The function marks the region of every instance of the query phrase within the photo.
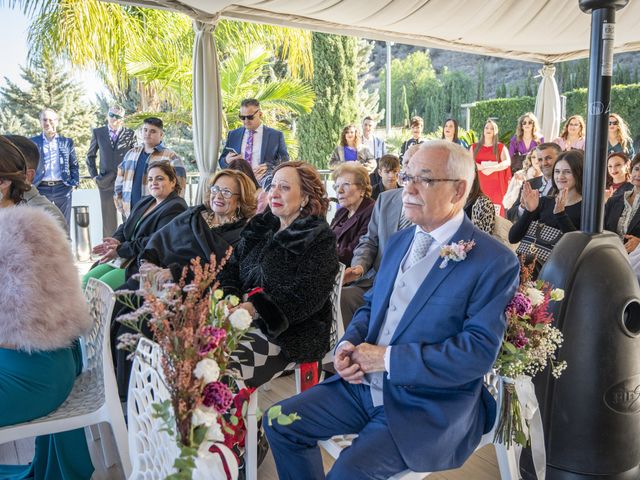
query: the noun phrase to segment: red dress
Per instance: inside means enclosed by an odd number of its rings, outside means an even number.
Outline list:
[[[487,195],[493,204],[499,207],[499,214],[504,217],[504,210],[502,201],[508,189],[508,185],[511,178],[511,169],[508,167],[501,171],[492,173],[488,176],[480,172],[478,174],[481,188],[484,194]],[[493,150],[493,146],[482,146],[475,156],[475,160],[478,165],[486,161],[500,162],[502,152],[505,147],[503,143],[498,143],[498,156],[494,155]],[[473,144],[472,151],[475,151],[477,144]]]

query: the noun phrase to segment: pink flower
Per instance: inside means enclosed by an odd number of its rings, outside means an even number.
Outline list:
[[[203,403],[205,406],[213,408],[220,413],[226,413],[233,401],[233,395],[229,388],[223,382],[215,381],[207,384],[204,388],[204,396]]]
[[[521,317],[528,315],[532,312],[532,305],[531,301],[527,296],[518,291],[508,305],[506,310],[508,315],[510,316],[515,314],[516,316]]]
[[[206,344],[199,349],[199,355],[204,356],[209,352],[213,350],[219,346],[222,341],[226,338],[227,332],[222,328],[220,328],[209,326],[202,328],[202,335],[209,338]]]

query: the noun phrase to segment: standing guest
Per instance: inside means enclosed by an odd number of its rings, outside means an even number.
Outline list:
[[[541,196],[547,196],[551,191],[553,184],[552,178],[553,176],[553,167],[558,155],[562,152],[560,147],[557,143],[547,142],[539,145],[535,151],[539,164],[543,176],[537,176],[530,179],[525,182],[530,184],[531,188],[538,191]],[[524,212],[524,208],[521,203],[522,193],[523,189],[521,188],[516,201],[507,212],[507,218],[511,221],[515,223]]]
[[[0,428],[34,420],[52,413],[67,399],[82,368],[82,357],[77,339],[91,328],[91,319],[81,289],[71,250],[63,229],[42,209],[23,205],[23,194],[31,189],[26,177],[26,160],[20,149],[4,137],[0,135],[0,306]],[[0,465],[0,478],[14,478],[82,480],[90,478],[93,470],[83,428],[55,434],[36,437],[34,458],[29,465]]]
[[[339,165],[347,162],[356,161],[363,165],[369,173],[373,173],[376,168],[376,162],[372,154],[367,147],[362,144],[360,134],[357,128],[354,124],[349,124],[343,128],[339,144],[335,149],[331,156],[329,165],[332,170]]]
[[[464,148],[469,148],[469,146],[464,140],[459,138],[459,125],[457,120],[453,118],[449,118],[445,120],[443,126],[441,139],[449,141],[455,143],[462,146]]]
[[[628,158],[633,158],[635,151],[633,144],[633,140],[629,132],[628,126],[621,116],[615,113],[611,113],[609,116],[608,127],[608,153],[621,152],[627,155]]]
[[[511,164],[509,154],[506,148],[498,139],[498,126],[493,120],[488,119],[485,124],[482,134],[478,143],[474,143],[471,148],[478,170],[481,189],[489,198],[496,207],[496,211],[504,216],[504,208],[502,204],[502,200],[507,192],[509,181],[511,177]]]
[[[83,288],[90,278],[98,278],[115,290],[122,286],[127,279],[138,272],[137,256],[142,252],[151,236],[157,231],[187,209],[187,203],[179,196],[180,190],[175,169],[168,161],[150,162],[147,174],[147,185],[150,195],[145,197],[138,202],[125,222],[119,226],[112,236],[104,238],[102,243],[93,248],[93,253],[101,255],[97,265],[83,276]]]
[[[23,136],[15,135],[8,135],[4,137],[11,142],[21,151],[25,158],[27,168],[26,172],[27,182],[30,184],[31,188],[23,194],[23,202],[29,206],[41,208],[51,215],[63,230],[67,231],[67,223],[59,208],[45,197],[39,193],[38,188],[33,183],[40,159],[38,147],[33,141]]]
[[[38,188],[39,192],[57,206],[61,211],[66,219],[68,232],[70,227],[73,188],[79,186],[79,168],[73,140],[57,133],[58,117],[55,111],[47,108],[42,111],[39,116],[43,134],[30,138],[38,147],[40,155],[40,160],[33,183]]]
[[[228,264],[221,273],[220,282],[225,289],[248,299],[239,306],[248,310],[253,317],[253,329],[248,332],[247,339],[238,346],[236,359],[242,377],[249,386],[258,387],[293,366],[293,362],[308,362],[321,360],[329,349],[332,315],[330,296],[338,269],[335,236],[325,219],[328,203],[324,185],[316,168],[304,162],[295,161],[280,164],[275,169],[269,192],[269,209],[250,220]]]
[[[376,121],[370,116],[366,116],[363,121],[363,130],[362,143],[372,154],[375,160],[379,160],[382,156],[386,154],[386,145],[385,141],[374,134],[376,126]]]
[[[424,122],[422,118],[418,116],[411,117],[410,126],[412,133],[412,137],[406,141],[402,143],[400,157],[402,158],[407,150],[413,145],[423,143],[424,139],[421,138],[423,132]]]
[[[491,370],[501,346],[505,329],[504,310],[517,288],[519,268],[516,257],[497,241],[475,228],[462,211],[474,177],[474,162],[469,153],[458,145],[439,140],[424,144],[409,162],[406,181],[402,194],[407,217],[417,226],[393,235],[385,252],[377,279],[363,307],[357,312],[336,349],[333,363],[338,374],[298,395],[279,403],[283,413],[297,412],[301,419],[285,427],[263,420],[280,480],[325,479],[323,464],[317,441],[339,434],[357,433],[358,437],[337,459],[328,476],[337,479],[388,478],[407,469],[420,472],[445,470],[461,466],[474,451],[495,415],[495,404],[483,384],[483,376]],[[474,243],[464,260],[442,265],[441,248],[461,241]],[[449,179],[437,183],[432,179]]]
[[[231,170],[238,170],[245,174],[255,184],[257,191],[256,189],[257,208],[256,213],[262,213],[268,205],[267,194],[258,181],[251,167],[247,161],[243,159],[236,159],[230,161],[227,168]]]
[[[537,177],[542,175],[537,157],[537,150],[534,150],[527,154],[520,170],[514,172],[509,184],[507,192],[502,202],[504,207],[507,211],[519,200],[519,197],[524,181]]]
[[[381,180],[373,186],[371,198],[375,201],[382,192],[400,187],[398,181],[400,170],[400,160],[396,155],[390,154],[385,154],[378,160],[378,176]]]
[[[622,152],[615,152],[610,154],[609,154],[607,162],[607,174],[605,196],[605,200],[607,200],[616,193],[620,194],[634,187],[630,182],[630,171],[631,169],[628,157]]]
[[[572,149],[584,150],[585,146],[585,141],[586,129],[585,122],[582,116],[578,115],[573,115],[566,121],[562,132],[560,136],[553,140],[553,142],[560,146],[562,151],[568,151]]]
[[[152,162],[163,161],[168,161],[176,170],[181,191],[185,192],[186,182],[186,171],[183,161],[175,152],[165,147],[162,141],[164,136],[163,121],[156,117],[149,117],[144,119],[142,128],[143,144],[133,148],[126,153],[122,162],[119,166],[114,188],[115,203],[124,220],[128,217],[132,209],[140,200],[144,196],[148,195],[146,188],[146,175],[147,165]]]
[[[623,241],[627,252],[630,253],[634,251],[640,243],[640,154],[635,156],[631,164],[631,183],[632,187],[620,194],[614,195],[609,199],[605,205],[604,228],[618,234]]]
[[[540,132],[540,126],[537,118],[532,112],[528,112],[519,117],[516,129],[516,133],[511,137],[509,147],[509,153],[511,158],[512,166],[511,164],[512,173],[514,173],[522,168],[523,161],[527,154],[533,151],[539,144],[545,142]]]
[[[251,165],[257,179],[263,187],[267,186],[273,170],[279,163],[289,161],[289,156],[282,132],[266,126],[262,122],[263,113],[260,109],[260,104],[258,99],[243,99],[240,106],[239,118],[243,123],[243,127],[232,130],[228,133],[224,148],[221,153],[218,162],[222,168],[227,168],[229,162],[235,159],[244,159]]]
[[[124,108],[118,105],[112,105],[109,109],[106,119],[108,125],[93,129],[91,141],[87,154],[86,161],[89,173],[96,183],[100,194],[103,238],[110,237],[115,231],[117,227],[117,212],[114,200],[114,187],[118,171],[118,167],[122,162],[126,153],[136,145],[136,137],[134,131],[124,126]],[[98,151],[100,155],[99,168],[96,162]]]
[[[336,236],[338,257],[339,261],[350,266],[354,249],[358,244],[360,237],[366,233],[375,201],[371,197],[371,186],[369,182],[369,175],[364,167],[351,163],[346,163],[338,166],[331,174],[335,183],[334,187],[340,207],[331,223],[331,228]]]

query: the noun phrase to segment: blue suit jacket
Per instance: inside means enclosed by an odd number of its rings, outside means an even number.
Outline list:
[[[284,134],[280,131],[264,126],[262,139],[260,164],[268,164],[268,169],[267,174],[270,174],[271,170],[278,164],[289,160],[289,156],[284,139]],[[242,127],[229,132],[225,143],[225,147],[222,151],[219,160],[220,167],[227,168],[227,163],[225,159],[229,151],[228,147],[233,148],[236,152],[241,153],[242,141],[246,129]]]
[[[466,217],[451,242],[475,240],[475,245],[465,260],[458,262],[451,261],[441,270],[439,259],[421,285],[405,312],[391,341],[390,376],[384,375],[383,388],[384,407],[390,432],[407,465],[414,471],[428,471],[445,470],[460,467],[476,448],[483,433],[490,428],[495,416],[495,406],[483,385],[483,377],[492,367],[499,351],[506,325],[503,311],[515,292],[519,279],[519,264],[514,254],[496,240],[477,229]],[[357,311],[342,339],[357,345],[363,342],[375,344],[384,319],[400,264],[413,239],[415,228],[407,228],[392,236],[387,246],[373,287],[365,296],[365,305]],[[335,376],[327,381],[336,381],[341,377]]]
[[[74,146],[73,140],[64,136],[58,135],[57,139],[58,143],[58,149],[61,175],[61,179],[65,185],[73,187],[78,186],[79,182],[79,167]],[[30,138],[38,146],[40,158],[33,183],[36,187],[41,181],[45,174],[44,155],[43,144],[44,146],[44,139],[42,134]]]

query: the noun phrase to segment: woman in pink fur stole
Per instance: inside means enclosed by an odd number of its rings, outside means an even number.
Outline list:
[[[47,212],[38,208],[21,205],[23,193],[31,187],[26,181],[26,163],[22,152],[5,137],[0,136],[0,439],[3,427],[29,421],[48,414],[57,409],[69,395],[82,365],[77,339],[91,327],[91,320],[80,286],[79,278],[65,232]],[[27,466],[0,466],[0,478],[20,478],[77,480],[90,478],[93,471],[83,429],[36,438],[36,450],[33,462]]]

